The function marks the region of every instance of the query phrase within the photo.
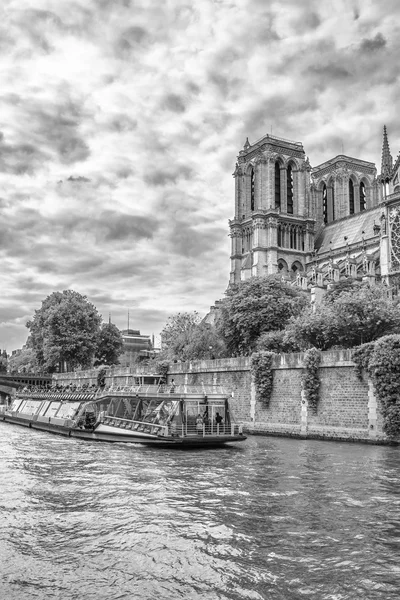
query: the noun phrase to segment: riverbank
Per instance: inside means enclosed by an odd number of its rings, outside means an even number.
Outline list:
[[[272,365],[273,377],[273,389],[268,403],[261,401],[257,396],[251,371],[250,358],[244,357],[170,364],[168,374],[168,382],[174,381],[177,386],[194,386],[226,390],[231,396],[230,403],[237,421],[243,423],[248,434],[266,435],[327,440],[354,441],[375,444],[399,444],[400,440],[389,440],[383,431],[383,422],[380,405],[371,382],[365,374],[360,378],[356,370],[356,365],[351,359],[351,351],[329,351],[321,353],[321,361],[318,371],[320,385],[317,409],[311,409],[302,393],[301,376],[304,371],[304,354],[282,354],[275,357]],[[114,367],[106,370],[106,385],[133,385],[142,376],[150,373],[149,368],[139,366],[135,369]],[[53,377],[60,383],[97,383],[97,370],[58,374]]]

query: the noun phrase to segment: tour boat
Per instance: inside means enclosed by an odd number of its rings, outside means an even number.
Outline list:
[[[43,389],[24,389],[17,394],[11,405],[0,407],[0,420],[62,435],[86,440],[149,444],[158,446],[201,447],[219,446],[227,443],[244,441],[246,437],[243,433],[242,426],[235,423],[229,407],[228,394],[202,391],[188,391],[186,387],[180,392],[177,386],[140,386],[123,386],[106,388],[65,390],[57,388]]]

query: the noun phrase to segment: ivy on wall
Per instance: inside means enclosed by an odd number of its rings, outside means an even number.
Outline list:
[[[304,357],[304,371],[301,377],[302,388],[305,394],[305,397],[308,402],[308,406],[316,413],[319,397],[320,380],[318,372],[321,360],[321,352],[315,348],[311,348],[306,351]]]
[[[251,362],[251,372],[254,379],[256,390],[257,398],[262,401],[268,406],[271,397],[273,385],[273,374],[272,365],[274,354],[273,352],[263,351],[252,353]]]
[[[356,366],[355,367],[357,378],[361,380],[362,378],[363,371],[368,371],[370,359],[374,351],[375,341],[361,345],[355,348],[352,352],[352,359]]]
[[[363,345],[354,350],[352,354],[353,359],[359,369],[365,369],[372,380],[378,399],[380,400],[383,419],[383,429],[389,438],[394,438],[400,436],[400,334],[385,336],[372,343]]]
[[[105,382],[107,370],[104,366],[103,368],[100,368],[97,374],[97,385],[101,388],[105,387]]]
[[[167,381],[167,376],[169,368],[169,363],[166,361],[162,361],[157,363],[156,362],[155,368],[156,366],[156,371],[160,376],[160,384],[165,384]]]

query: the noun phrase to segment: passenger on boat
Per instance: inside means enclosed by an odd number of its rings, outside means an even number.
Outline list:
[[[222,416],[217,411],[215,418],[217,433],[221,433],[223,420]]]
[[[199,413],[196,419],[196,428],[198,436],[203,434],[203,418]]]
[[[211,421],[209,416],[208,407],[209,406],[207,406],[203,414],[203,422],[205,425],[205,432],[208,433],[211,431]]]

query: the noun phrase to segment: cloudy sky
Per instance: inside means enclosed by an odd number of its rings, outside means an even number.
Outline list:
[[[213,301],[222,297],[228,283],[230,244],[227,220],[233,216],[233,173],[236,157],[248,135],[251,142],[268,133],[302,142],[313,166],[342,152],[365,160],[380,161],[382,126],[386,123],[393,156],[400,150],[399,95],[400,3],[396,0],[201,0],[1,0],[0,15],[0,348],[16,349],[25,342],[28,331],[24,325],[48,294],[70,288],[87,296],[104,317],[124,329],[130,310],[130,326],[146,334],[159,333],[171,313],[196,310],[205,315]]]

